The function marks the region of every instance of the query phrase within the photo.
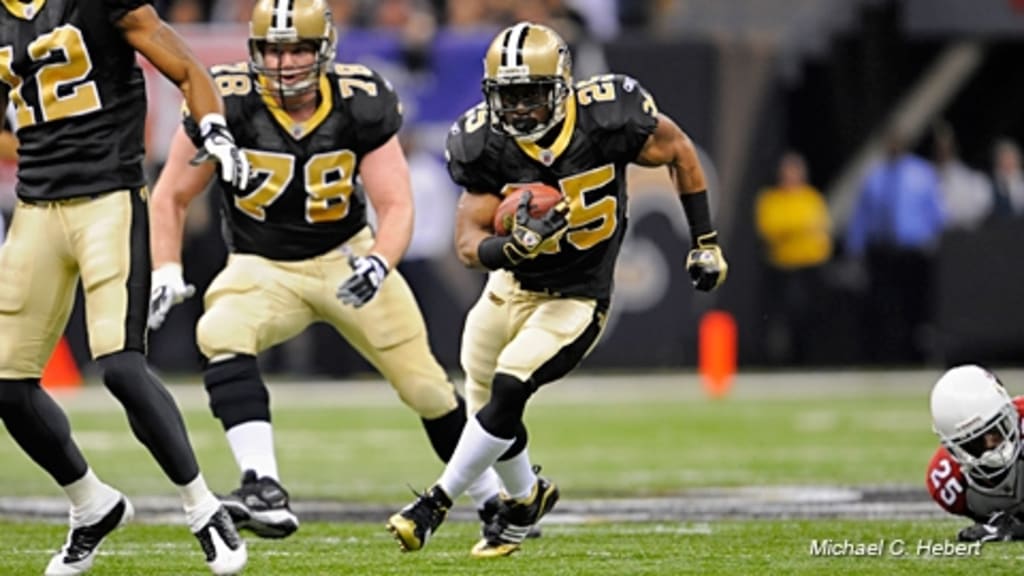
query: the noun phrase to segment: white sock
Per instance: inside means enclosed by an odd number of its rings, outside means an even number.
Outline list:
[[[457,446],[438,483],[447,495],[454,501],[478,478],[514,443],[513,439],[504,439],[498,438],[485,431],[475,416],[468,419]]]
[[[258,477],[269,477],[275,480],[279,480],[277,465],[274,450],[273,432],[271,423],[264,421],[250,421],[232,427],[226,432],[226,436],[237,463],[241,471],[254,470]]]
[[[487,469],[474,481],[467,487],[466,492],[472,500],[476,509],[479,510],[483,508],[486,501],[498,494],[501,488],[498,476],[493,468]]]
[[[181,494],[186,518],[192,532],[197,532],[207,523],[220,506],[220,502],[209,489],[201,473],[194,480],[184,486],[177,486]]]
[[[530,495],[537,479],[530,462],[527,449],[524,450],[509,460],[495,462],[494,468],[500,478],[508,496],[520,500]]]
[[[120,492],[99,480],[90,467],[82,478],[62,487],[71,502],[70,515],[71,525],[75,527],[88,525],[98,522],[118,501],[123,496]]]

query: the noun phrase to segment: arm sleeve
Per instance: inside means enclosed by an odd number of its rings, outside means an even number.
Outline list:
[[[594,119],[600,127],[602,133],[601,144],[605,154],[609,158],[625,162],[633,162],[657,126],[658,109],[653,97],[634,79],[627,76],[617,75],[609,79],[598,78],[579,84],[578,89],[577,100],[580,106],[590,107]],[[602,83],[607,82],[613,86],[614,98],[598,101],[587,96],[588,82]]]
[[[375,88],[368,91],[358,87],[351,88],[350,104],[353,117],[359,127],[357,131],[357,154],[363,155],[381,146],[399,131],[403,122],[403,112],[401,102],[390,83],[374,72],[369,80]]]
[[[952,457],[944,447],[939,447],[934,454],[927,469],[926,478],[926,486],[932,498],[938,505],[951,514],[969,517],[975,520],[983,520],[969,510],[966,493],[967,483],[958,463]]]
[[[497,176],[496,172],[490,168],[486,151],[488,132],[487,127],[479,127],[469,132],[465,131],[465,120],[467,116],[463,115],[450,129],[447,137],[445,154],[449,175],[457,185],[472,193],[487,192],[498,194],[504,185]],[[475,114],[474,109],[467,114]]]

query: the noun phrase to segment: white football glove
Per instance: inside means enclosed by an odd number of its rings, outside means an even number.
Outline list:
[[[237,147],[222,115],[211,113],[202,118],[199,125],[203,145],[192,159],[190,163],[195,166],[207,161],[216,161],[220,167],[220,176],[223,181],[239,190],[245,190],[248,185],[250,174],[250,166],[244,153]]]
[[[359,308],[369,302],[378,292],[384,279],[389,271],[388,263],[378,254],[356,257],[351,252],[347,253],[349,264],[353,271],[352,275],[339,286],[336,295],[343,303]]]
[[[180,264],[168,263],[152,271],[151,280],[151,296],[149,309],[148,324],[149,329],[156,330],[161,326],[171,308],[175,305],[182,302],[195,294],[195,287],[190,284],[185,284],[182,274],[182,268]]]

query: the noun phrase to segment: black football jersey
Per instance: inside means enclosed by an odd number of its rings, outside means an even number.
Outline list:
[[[253,170],[253,180],[244,192],[219,182],[227,243],[233,252],[257,254],[274,260],[300,260],[319,255],[342,244],[366,225],[366,199],[356,179],[361,158],[396,135],[402,123],[401,105],[390,84],[369,68],[358,64],[337,64],[320,79],[320,101],[314,116],[303,124],[294,121],[256,88],[257,77],[245,63],[212,68],[212,74],[224,98],[227,122],[238,146],[244,150]],[[194,139],[197,128],[193,119],[186,120],[186,128]]]
[[[49,200],[75,197],[143,185],[144,131],[146,100],[143,75],[136,62],[136,54],[115,24],[127,13],[150,2],[146,0],[34,0],[26,2],[4,1],[0,13],[0,88],[6,91],[15,108],[19,146],[17,195],[25,200]]]
[[[626,166],[635,160],[657,123],[657,110],[652,98],[634,79],[620,75],[602,75],[576,84],[567,104],[566,117],[557,136],[549,148],[523,143],[491,129],[486,105],[481,104],[469,110],[450,129],[447,144],[448,167],[453,180],[471,193],[483,193],[504,196],[515,184],[540,181],[560,189],[570,203],[570,228],[555,251],[546,252],[517,266],[512,272],[524,289],[593,298],[606,303],[611,295],[615,263],[627,225]]]

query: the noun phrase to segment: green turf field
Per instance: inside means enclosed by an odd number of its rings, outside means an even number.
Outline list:
[[[528,541],[521,552],[507,558],[484,560],[472,559],[467,552],[474,542],[476,527],[466,523],[445,524],[424,551],[402,554],[379,524],[316,524],[303,526],[293,538],[283,541],[250,541],[249,574],[292,576],[485,574],[489,576],[546,576],[701,575],[858,574],[898,575],[1007,574],[1020,563],[1024,550],[1016,544],[989,545],[977,556],[948,557],[917,554],[919,541],[944,541],[958,524],[947,522],[840,521],[826,522],[761,521],[716,523],[559,525],[548,527],[542,539]],[[206,574],[198,549],[182,527],[132,526],[114,534],[100,552],[93,573],[120,576]],[[61,541],[64,530],[57,525],[3,524],[2,574],[40,574],[50,552],[46,544]],[[816,538],[848,539],[859,542],[885,541],[886,552],[881,557],[821,557],[810,554],[811,541]],[[905,556],[889,553],[893,540],[903,540]]]
[[[718,400],[703,398],[691,378],[647,387],[644,380],[628,377],[543,391],[528,410],[532,457],[561,487],[563,502],[604,497],[670,496],[700,487],[799,485],[832,486],[897,485],[923,489],[924,468],[937,442],[930,430],[927,395],[933,375],[913,373],[891,387],[877,382],[877,375],[864,375],[865,386],[829,393],[830,376],[787,390],[784,378],[748,387],[743,379],[732,397]],[[1024,546],[991,545],[978,557],[947,558],[916,554],[917,542],[950,540],[965,522],[955,520],[775,519],[616,523],[587,520],[547,524],[542,539],[528,541],[523,552],[507,559],[481,562],[467,556],[479,526],[465,521],[449,521],[423,552],[402,555],[383,527],[384,515],[377,523],[306,523],[295,537],[285,541],[251,541],[251,574],[585,574],[909,574],[1002,573],[1024,557]],[[350,394],[346,388],[314,393],[275,386],[275,428],[282,479],[296,501],[329,500],[396,510],[411,499],[408,486],[426,488],[440,472],[416,418],[383,386]],[[90,390],[91,396],[63,399],[77,437],[97,473],[132,497],[175,494],[128,428],[114,401]],[[204,574],[198,547],[182,526],[132,524],[107,542],[94,570],[96,574]],[[231,490],[239,476],[221,431],[194,389],[177,389],[206,478],[215,490]],[[16,522],[1,525],[0,574],[38,574],[66,530],[59,524]],[[6,434],[0,434],[0,497],[59,496],[63,493],[17,449]],[[905,541],[908,551],[901,556],[887,551],[879,557],[821,557],[810,553],[815,538],[858,543]]]
[[[716,401],[669,388],[655,395],[625,376],[614,389],[585,390],[573,395],[574,389],[542,391],[527,409],[531,457],[556,479],[568,497],[668,494],[688,487],[766,484],[918,484],[937,441],[930,428],[926,390],[914,387],[840,395],[806,394],[742,394]],[[279,464],[287,487],[298,497],[380,502],[405,501],[408,483],[426,486],[441,471],[418,420],[384,389],[380,398],[346,400],[343,387],[336,398],[301,403],[284,386],[273,389],[286,406],[274,412]],[[102,398],[87,403],[64,399],[76,437],[99,475],[131,494],[174,494],[156,465],[132,435],[114,399]],[[214,488],[227,489],[237,482],[238,473],[220,427],[199,399],[183,401],[188,426],[207,479]],[[0,495],[61,495],[6,436],[0,433]]]

